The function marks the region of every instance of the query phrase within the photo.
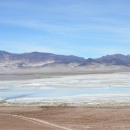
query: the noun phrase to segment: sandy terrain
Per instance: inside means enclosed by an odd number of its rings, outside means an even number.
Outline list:
[[[130,109],[128,108],[120,109],[122,108],[101,108],[75,108],[55,107],[46,107],[42,108],[36,107],[0,107],[0,130],[34,130],[35,129],[40,130],[72,130],[130,130]]]
[[[24,130],[22,129],[27,130],[37,130],[35,129],[41,130],[45,129],[46,130],[53,130],[53,129],[55,130],[53,127],[40,124],[34,122],[28,121],[18,118],[8,115],[0,115],[0,129],[3,130]]]

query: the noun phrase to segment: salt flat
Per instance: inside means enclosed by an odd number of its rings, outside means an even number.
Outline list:
[[[130,100],[130,73],[124,72],[116,73],[104,73],[92,74],[88,74],[60,75],[45,75],[37,74],[37,79],[36,76],[31,76],[32,78],[23,79],[23,74],[21,80],[19,75],[19,79],[15,80],[14,77],[13,77],[8,80],[0,80],[0,95],[1,105],[14,105],[18,104],[23,105],[58,105],[66,103],[66,104],[71,105],[84,105],[101,104],[112,103],[110,104],[123,105],[124,103],[129,106]],[[17,75],[14,76],[17,77]]]

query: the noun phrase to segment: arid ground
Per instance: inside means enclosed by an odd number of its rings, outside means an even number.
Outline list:
[[[64,107],[0,107],[0,130],[51,130],[130,130],[130,108],[84,108]]]

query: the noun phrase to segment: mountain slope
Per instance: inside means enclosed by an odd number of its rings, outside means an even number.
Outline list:
[[[25,69],[34,69],[32,70],[39,69],[43,69],[41,70],[49,69],[51,72],[53,69],[57,69],[56,72],[59,69],[64,69],[64,71],[70,71],[72,68],[74,72],[75,71],[79,70],[86,71],[86,69],[93,68],[100,69],[103,65],[104,69],[112,66],[113,68],[118,66],[118,68],[122,67],[126,67],[129,68],[130,66],[130,55],[126,55],[126,56],[121,54],[117,54],[104,56],[100,58],[94,59],[91,58],[87,59],[84,58],[71,55],[69,56],[62,55],[58,55],[50,53],[35,52],[19,54],[10,53],[5,51],[0,51],[0,70],[6,71],[5,70]]]
[[[112,64],[115,65],[119,65],[130,66],[130,55],[125,56],[125,55],[120,54],[116,54],[114,55],[110,55],[104,56],[100,58],[99,58],[96,60],[100,63]]]
[[[8,52],[2,51],[0,51],[0,61],[9,60],[11,61],[22,60],[34,63],[36,62],[40,62],[52,60],[59,63],[67,63],[65,64],[72,62],[76,62],[80,63],[84,61],[85,59],[80,57],[74,56],[70,55],[72,56],[57,55],[50,53],[33,52],[29,53],[17,54],[13,54]]]

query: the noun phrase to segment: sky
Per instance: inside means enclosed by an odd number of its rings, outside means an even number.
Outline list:
[[[14,53],[21,53],[37,51],[42,52],[48,52],[57,54],[68,55],[74,55],[87,58],[95,58],[100,57],[106,55],[117,54],[130,54],[130,0],[0,0],[0,50],[8,51]]]

